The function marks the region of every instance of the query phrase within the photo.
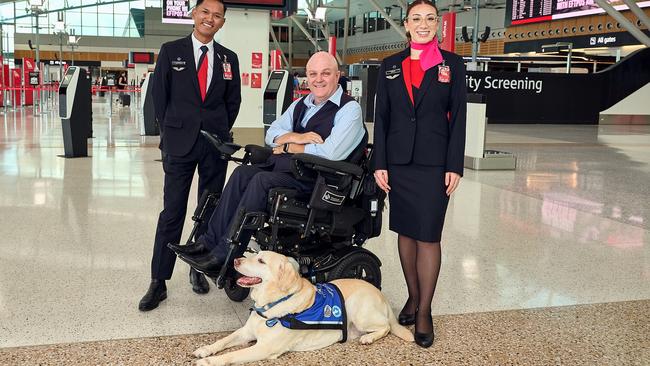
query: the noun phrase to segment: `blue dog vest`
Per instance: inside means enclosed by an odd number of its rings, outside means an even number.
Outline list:
[[[339,289],[334,285],[329,282],[324,284],[316,284],[316,291],[314,303],[311,307],[299,313],[293,314],[288,314],[279,318],[268,319],[265,324],[269,327],[272,327],[279,322],[285,327],[291,329],[299,329],[303,330],[310,329],[318,329],[341,330],[343,334],[343,339],[339,342],[344,343],[347,339],[347,320],[344,301]],[[256,312],[261,316],[267,318],[259,311]]]

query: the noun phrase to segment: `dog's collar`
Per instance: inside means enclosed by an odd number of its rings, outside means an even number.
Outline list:
[[[267,317],[262,314],[265,312],[269,310],[275,306],[287,300],[293,296],[295,294],[289,294],[289,295],[267,304],[261,307],[257,307],[253,306],[252,310],[253,310],[258,314],[264,318],[266,318]]]

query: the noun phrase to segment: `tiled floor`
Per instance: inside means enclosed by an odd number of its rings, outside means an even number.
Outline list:
[[[445,327],[440,343],[451,348],[434,352],[465,352],[469,349],[462,339],[477,339],[471,328],[454,325],[467,319],[485,321],[495,314],[521,314],[516,312],[477,314],[505,310],[543,308],[525,313],[554,318],[555,306],[576,305],[555,325],[580,329],[563,333],[569,342],[591,342],[589,333],[601,315],[618,335],[643,331],[647,336],[629,340],[643,352],[629,352],[626,359],[593,361],[602,364],[649,364],[648,333],[650,294],[650,126],[614,126],[489,125],[487,147],[516,153],[518,163],[517,171],[468,171],[450,204],[443,239],[443,266],[434,302],[434,314]],[[233,303],[213,287],[208,295],[195,295],[187,282],[187,267],[178,261],[174,277],[168,284],[169,298],[156,310],[141,314],[136,304],[148,286],[151,250],[156,220],[162,204],[162,172],[157,137],[139,136],[141,119],[136,108],[116,108],[109,119],[107,105],[98,99],[94,105],[94,134],[89,158],[64,159],[60,120],[50,113],[34,115],[30,107],[0,112],[0,355],[0,364],[5,356],[35,364],[38,359],[21,358],[12,347],[219,332],[237,329],[247,317],[250,302]],[[396,310],[401,306],[406,292],[397,256],[395,234],[386,230],[366,246],[382,259],[383,290]],[[545,320],[536,329],[525,321],[507,321],[507,330],[495,319],[496,333],[485,333],[484,343],[495,342],[506,331],[528,348],[532,338],[544,345]],[[179,353],[151,364],[187,362],[187,350],[205,343],[205,337],[195,337],[199,343],[180,347],[177,338],[164,338],[168,354]],[[516,363],[518,342],[512,341],[504,352],[497,355],[481,347],[485,363],[502,364]],[[635,312],[602,312],[578,305],[630,301],[641,300],[632,303],[600,305],[612,309],[633,305]],[[238,142],[261,141],[261,130],[237,131]],[[576,347],[577,360],[592,360],[590,350]],[[572,314],[592,311],[591,320],[577,321]],[[567,363],[566,359],[561,351],[547,363]],[[428,363],[421,358],[404,358],[395,362]],[[458,338],[448,345],[444,337]],[[391,339],[384,344],[390,346],[398,340]],[[343,344],[336,352],[347,352]],[[131,346],[134,355],[141,351]],[[126,359],[116,363],[131,364]]]

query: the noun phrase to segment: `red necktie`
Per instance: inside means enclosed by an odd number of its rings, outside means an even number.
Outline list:
[[[197,69],[198,79],[201,97],[202,101],[206,100],[205,99],[207,87],[208,63],[206,59],[208,47],[204,45],[200,47],[202,53],[199,59],[198,67]]]

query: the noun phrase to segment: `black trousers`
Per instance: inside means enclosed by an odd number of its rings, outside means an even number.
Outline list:
[[[199,181],[197,202],[204,190],[219,192],[223,189],[226,174],[227,162],[219,158],[216,150],[201,135],[197,139],[192,149],[187,155],[180,157],[163,154],[164,184],[164,207],[159,216],[155,238],[151,268],[152,279],[158,279],[167,280],[171,278],[176,258],[175,253],[168,248],[167,244],[180,242],[187,209],[188,198],[191,185],[196,169],[198,168]],[[208,227],[202,227],[203,233]]]
[[[252,166],[240,166],[234,171],[224,189],[221,197],[209,221],[207,232],[199,238],[207,248],[211,249],[212,254],[223,260],[227,256],[228,248],[226,238],[234,217],[242,207],[247,212],[265,211],[269,190],[277,187],[294,188],[307,193],[313,189],[313,183],[307,183],[299,181],[290,173],[268,171],[254,165]],[[251,236],[251,232],[243,234],[242,243],[247,244]]]

